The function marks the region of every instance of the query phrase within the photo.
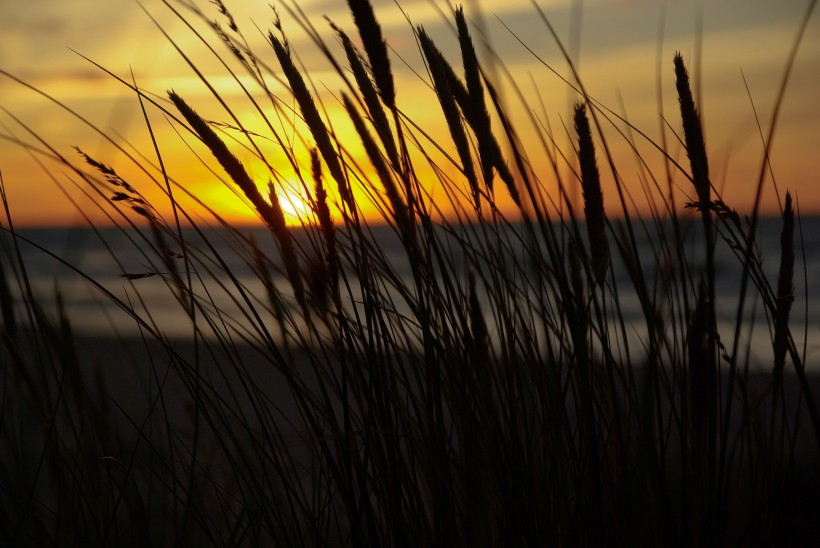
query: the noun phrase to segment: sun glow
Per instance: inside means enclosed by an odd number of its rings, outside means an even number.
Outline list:
[[[261,222],[258,215],[251,204],[241,198],[231,189],[222,185],[204,191],[199,189],[198,193],[203,199],[204,203],[224,218],[230,221],[245,223]],[[314,217],[310,203],[302,194],[294,189],[279,187],[276,191],[287,226],[301,226],[310,222]]]
[[[303,195],[295,190],[278,188],[277,193],[281,208],[285,217],[285,221],[288,226],[301,226],[309,222],[313,217],[311,205]]]

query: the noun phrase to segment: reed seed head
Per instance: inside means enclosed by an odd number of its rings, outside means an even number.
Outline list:
[[[265,200],[240,161],[232,154],[224,143],[211,128],[182,98],[172,91],[168,91],[169,97],[203,142],[210,150],[220,164],[257,210],[279,242],[283,260],[297,299],[300,303],[304,303],[304,293],[290,233],[286,226],[284,216],[273,185],[269,183],[270,204]],[[146,214],[145,209],[140,206],[131,207],[140,214]]]
[[[268,37],[292,90],[293,95],[299,106],[304,119],[329,170],[332,177],[336,180],[342,199],[352,211],[355,205],[336,150],[332,143],[329,133],[321,117],[301,74],[292,61],[290,53],[283,43],[276,38],[272,32]]]
[[[205,120],[200,117],[182,98],[173,91],[168,91],[169,97],[179,111],[202,141],[208,148],[229,176],[245,195],[271,228],[273,223],[269,204],[265,201],[255,184],[244,168],[242,164],[230,151]]]
[[[334,295],[338,295],[338,284],[339,262],[336,240],[335,226],[333,222],[327,202],[327,194],[323,184],[321,165],[318,152],[315,148],[311,150],[311,165],[316,197],[314,206],[325,244],[325,257],[329,279],[332,286]]]
[[[437,96],[441,105],[449,130],[462,164],[462,168],[470,186],[476,208],[480,208],[480,194],[467,136],[463,126],[460,113],[454,97],[454,89],[463,89],[463,85],[459,83],[453,87],[453,83],[458,81],[453,70],[440,51],[422,28],[418,28],[418,34],[419,40],[430,70]]]
[[[710,327],[710,301],[706,282],[701,280],[698,290],[697,300],[689,318],[687,332],[688,370],[688,400],[695,446],[693,451],[703,451],[708,443],[707,437],[714,426],[717,384],[715,363],[710,354],[711,340],[717,335]]]
[[[282,258],[286,273],[293,289],[296,300],[300,305],[304,307],[306,302],[303,283],[295,247],[293,242],[292,235],[286,224],[284,215],[278,195],[272,182],[268,182],[268,187],[272,213],[273,224],[271,228],[279,243]]]
[[[361,56],[346,34],[340,28],[333,26],[339,36],[346,53],[347,58],[363,100],[379,138],[382,142],[389,161],[397,168],[400,164],[399,155],[389,124],[386,114],[380,102],[378,93],[362,62]]]
[[[783,223],[781,233],[781,255],[777,286],[774,343],[774,368],[773,372],[776,384],[782,382],[782,378],[787,350],[789,332],[788,327],[790,312],[794,298],[794,288],[793,284],[795,255],[794,250],[794,213],[791,194],[787,192],[785,198],[784,210],[782,215]]]
[[[710,184],[708,164],[700,118],[691,91],[688,73],[680,53],[675,53],[674,63],[678,96],[684,132],[686,147],[691,166],[693,183],[697,192],[699,203],[708,204],[710,200]]]
[[[394,218],[400,229],[405,233],[409,228],[409,218],[406,204],[400,193],[393,177],[377,145],[368,131],[366,126],[356,107],[350,99],[348,95],[343,93],[343,102],[369,158],[384,188],[392,209]]]
[[[395,108],[395,88],[386,44],[382,36],[381,28],[376,19],[371,3],[367,0],[348,0],[348,4],[361,37],[364,48],[368,58],[373,76],[383,102],[391,109]]]
[[[600,283],[604,281],[610,260],[608,240],[605,230],[606,222],[600,178],[595,156],[595,152],[589,123],[586,114],[586,106],[580,103],[575,106],[575,126],[578,137],[578,151],[587,230],[590,243],[591,263],[592,269],[596,282]]]
[[[468,312],[470,320],[470,332],[472,339],[472,344],[486,351],[486,347],[488,342],[488,330],[480,302],[477,294],[475,277],[472,268],[467,271],[468,285]]]
[[[484,90],[481,80],[479,65],[474,46],[462,8],[460,6],[455,12],[455,17],[464,68],[465,80],[469,97],[469,105],[462,105],[462,109],[477,138],[479,155],[481,164],[483,178],[488,189],[492,192],[492,181],[494,161],[494,153],[491,124],[484,97]]]

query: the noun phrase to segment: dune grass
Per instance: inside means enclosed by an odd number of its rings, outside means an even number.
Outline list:
[[[183,23],[203,18],[215,33],[206,37],[189,24],[193,38],[226,46],[213,54],[242,88],[268,134],[252,133],[205,76],[197,73],[229,118],[218,125],[172,90],[166,100],[147,94],[134,82],[108,73],[132,90],[153,136],[148,110],[164,113],[213,173],[244,196],[270,234],[270,242],[257,241],[167,174],[160,147],[138,153],[100,130],[141,173],[139,186],[89,154],[58,151],[20,120],[42,156],[56,163],[99,210],[82,212],[116,263],[138,253],[147,269],[123,272],[126,297],[46,249],[41,249],[133,319],[143,338],[111,349],[121,371],[92,358],[98,349],[76,333],[58,295],[50,309],[32,287],[21,247],[37,244],[15,229],[13,204],[4,199],[2,280],[2,407],[0,413],[0,540],[8,545],[255,545],[444,546],[801,544],[820,536],[810,523],[820,505],[817,465],[820,424],[805,348],[796,346],[791,307],[801,267],[800,222],[790,193],[785,193],[778,274],[773,280],[757,251],[758,211],[736,213],[711,183],[705,141],[683,57],[671,59],[680,109],[675,139],[685,144],[686,159],[655,143],[588,94],[576,76],[573,145],[565,151],[545,125],[525,143],[505,101],[479,59],[462,9],[452,14],[461,57],[449,60],[421,26],[414,31],[443,123],[437,130],[421,128],[403,112],[386,41],[368,0],[348,0],[357,34],[332,24],[319,30],[297,10],[289,14],[308,33],[345,85],[338,97],[358,142],[341,141],[309,76],[300,69],[278,17],[267,35],[270,49],[253,52],[227,6],[217,0],[218,20],[195,8],[176,12]],[[660,194],[651,215],[638,217],[602,126],[611,125],[645,138],[662,160],[661,174],[635,152]],[[279,176],[261,141],[276,142],[296,172],[314,213],[300,228],[285,224]],[[144,278],[157,278],[187,317],[191,337],[181,342],[167,335],[142,294]],[[716,292],[716,256],[735,263],[740,279],[735,296]],[[163,189],[176,218],[167,221],[139,190],[142,183]],[[251,152],[269,171],[268,181],[253,181],[235,151]],[[103,213],[129,244],[115,249],[91,219]],[[689,181],[692,200],[680,208],[671,193],[674,178]],[[754,307],[768,320],[768,332],[754,332],[748,311]],[[751,337],[771,340],[771,354],[751,356]],[[199,201],[205,217],[180,205],[181,195]],[[734,323],[718,322],[718,310],[735,306]],[[533,158],[546,156],[553,172],[538,173]],[[601,175],[614,179],[616,195],[604,195]],[[231,67],[237,64],[256,85],[251,90]],[[289,97],[275,95],[272,82],[286,83]],[[582,189],[583,213],[573,200],[574,188]],[[286,131],[307,149],[301,158]]]

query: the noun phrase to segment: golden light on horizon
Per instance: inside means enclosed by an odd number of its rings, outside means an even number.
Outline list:
[[[227,51],[219,51],[237,79],[212,54],[223,44],[203,42],[157,0],[144,5],[226,103],[220,104],[170,43],[135,6],[111,8],[95,0],[78,0],[69,8],[53,0],[45,1],[0,23],[1,49],[0,70],[7,70],[61,101],[108,134],[153,163],[157,162],[135,92],[64,47],[69,46],[129,82],[132,68],[137,84],[157,105],[146,105],[162,153],[173,176],[220,214],[238,222],[258,222],[254,212],[228,189],[206,182],[198,158],[181,159],[189,146],[223,179],[227,176],[190,134],[172,132],[166,121],[177,114],[165,99],[165,89],[174,88],[206,120],[228,124],[220,129],[231,152],[241,159],[254,179],[294,178],[284,147],[309,175],[308,150],[315,145],[283,80],[276,58],[264,36],[273,17],[263,2],[225,2],[247,34],[248,45],[270,69],[263,89]],[[661,1],[631,2],[590,0],[578,16],[573,0],[552,0],[539,3],[573,56],[589,94],[658,142],[663,130],[674,158],[686,160],[675,133],[679,131],[671,72],[672,52],[682,49],[700,96],[715,187],[722,188],[740,211],[751,207],[750,180],[755,181],[764,156],[760,133],[766,134],[784,69],[805,5],[789,4],[777,8],[764,1],[713,3],[698,7]],[[528,0],[512,1],[499,6],[477,0],[466,5],[473,36],[497,85],[536,175],[550,200],[560,201],[547,152],[572,151],[572,130],[567,124],[570,107],[579,97],[562,79],[571,78],[565,62]],[[454,213],[449,199],[466,200],[469,189],[445,195],[441,187],[441,174],[463,186],[463,177],[446,156],[458,157],[406,16],[423,25],[458,72],[461,60],[446,4],[409,0],[400,9],[388,0],[372,2],[390,47],[400,110],[419,129],[410,145],[424,190],[445,217]],[[0,168],[13,199],[12,206],[25,224],[73,224],[79,216],[58,199],[44,203],[41,197],[54,191],[51,176],[61,176],[65,166],[44,173],[15,142],[25,140],[35,157],[44,153],[39,137],[70,158],[70,146],[78,145],[104,163],[115,164],[123,156],[98,134],[31,90],[0,74],[1,105],[38,134],[33,137],[11,117],[0,115]],[[820,82],[815,66],[820,62],[820,20],[816,13],[809,23],[783,104],[771,159],[781,195],[787,187],[797,195],[804,212],[820,213],[820,192],[815,187],[820,173],[811,148],[820,127],[820,111],[815,104]],[[366,218],[378,222],[385,214],[385,203],[361,182],[362,177],[381,187],[341,104],[340,91],[349,92],[336,70],[283,10],[282,24],[297,62],[346,162],[350,161],[351,186]],[[623,136],[624,125],[603,124],[627,188],[640,212],[647,213],[647,182],[641,161],[661,173],[663,160],[639,138],[640,160]],[[326,29],[325,14],[358,41],[345,3],[304,2],[299,5],[318,29]],[[313,192],[311,181],[286,183],[281,202],[289,224],[301,224],[310,213],[305,192]],[[617,216],[616,191],[600,155],[605,196]],[[256,157],[248,135],[236,130],[233,114],[254,137],[276,175]],[[352,80],[336,37],[330,30],[325,42],[344,67],[344,76]],[[762,211],[773,214],[779,207],[775,190],[766,187]],[[515,213],[501,181],[496,181],[496,195],[505,213]],[[571,182],[572,160],[558,156],[559,172]],[[332,204],[339,203],[335,180],[323,173]],[[99,32],[90,34],[82,14],[93,14]],[[673,182],[684,202],[689,189],[680,176]],[[167,201],[157,194],[163,213],[170,211]],[[493,129],[503,140],[504,131],[496,119]],[[702,13],[702,33],[698,39],[698,13]],[[542,142],[547,127],[554,142]],[[206,24],[202,36],[214,37]],[[208,17],[219,17],[212,5]],[[255,98],[252,105],[243,87]]]
[[[251,205],[241,198],[231,189],[221,183],[217,182],[207,186],[206,190],[200,190],[200,197],[207,206],[213,209],[223,218],[229,222],[241,225],[261,223],[258,215]],[[314,217],[310,204],[304,196],[296,191],[279,189],[277,193],[287,226],[298,227],[310,223]]]
[[[291,188],[279,188],[277,191],[277,196],[284,215],[286,224],[293,227],[303,226],[314,220],[314,216],[311,205],[306,197],[299,192]]]

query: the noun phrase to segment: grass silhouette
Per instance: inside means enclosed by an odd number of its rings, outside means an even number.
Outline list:
[[[103,344],[75,333],[58,291],[54,314],[32,285],[22,248],[38,244],[15,227],[3,180],[2,292],[3,403],[0,418],[0,537],[8,545],[257,545],[444,546],[797,544],[820,538],[811,520],[818,508],[820,422],[812,383],[790,316],[801,244],[799,219],[790,193],[784,194],[778,279],[771,279],[757,250],[758,203],[748,216],[733,210],[710,181],[706,145],[683,57],[672,59],[687,162],[651,140],[667,171],[651,178],[670,190],[648,217],[637,216],[601,125],[613,123],[645,136],[588,94],[576,74],[573,145],[562,151],[548,130],[525,143],[494,80],[478,58],[463,10],[451,14],[462,57],[449,60],[423,27],[413,29],[444,124],[435,130],[419,126],[403,112],[384,35],[368,1],[349,0],[357,37],[331,23],[335,47],[298,11],[291,13],[345,83],[339,101],[358,142],[343,141],[310,79],[299,67],[278,18],[267,35],[270,50],[253,52],[227,6],[217,0],[218,22],[197,10],[175,13],[183,22],[203,17],[226,50],[216,58],[239,64],[256,89],[230,71],[268,135],[250,131],[201,71],[199,77],[231,119],[212,123],[175,91],[160,99],[107,71],[135,94],[153,140],[149,110],[165,114],[213,173],[245,198],[269,232],[270,242],[257,241],[168,174],[159,144],[139,155],[107,137],[173,204],[174,221],[167,221],[127,178],[89,154],[65,155],[32,131],[43,153],[63,167],[109,219],[124,247],[83,213],[116,265],[135,252],[147,267],[139,272],[123,269],[126,297],[48,249],[39,248],[131,318],[142,338]],[[285,224],[280,178],[261,141],[276,142],[298,176],[314,214],[300,228]],[[156,278],[186,317],[192,337],[177,341],[165,332],[141,281]],[[768,322],[771,353],[753,365],[748,309],[759,306]],[[716,291],[716,256],[734,262],[740,276],[736,296]],[[694,216],[675,207],[673,177],[690,181]],[[263,191],[239,159],[238,150],[251,154],[269,170]],[[614,178],[616,197],[603,194],[599,165]],[[545,155],[554,171],[537,174],[533,155]],[[718,307],[735,307],[735,322],[718,322]],[[179,203],[182,194],[198,203],[208,220]],[[302,159],[279,124],[310,152]],[[272,92],[276,79],[287,85],[287,100]],[[583,219],[570,196],[582,189]],[[370,166],[356,163],[355,147],[362,148]],[[547,193],[545,179],[555,178],[559,194]],[[211,40],[189,26],[195,39]]]

